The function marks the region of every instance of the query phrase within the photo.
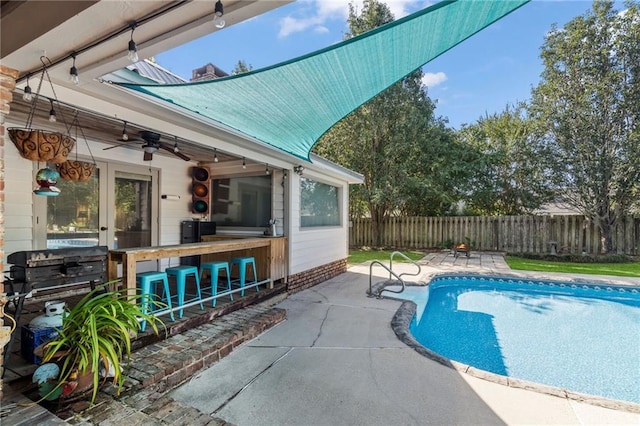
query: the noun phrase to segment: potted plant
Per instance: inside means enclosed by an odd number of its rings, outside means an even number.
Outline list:
[[[66,312],[58,336],[43,346],[43,363],[54,362],[60,367],[57,377],[49,381],[49,389],[45,391],[47,399],[55,399],[59,396],[67,397],[86,392],[93,386],[91,404],[95,401],[101,378],[101,369],[113,376],[113,381],[119,393],[124,385],[125,377],[122,372],[122,365],[129,361],[131,352],[131,340],[141,329],[141,321],[146,321],[157,334],[159,324],[164,324],[152,314],[144,314],[136,302],[141,296],[130,296],[121,291],[107,292],[102,287],[89,292],[74,306]]]

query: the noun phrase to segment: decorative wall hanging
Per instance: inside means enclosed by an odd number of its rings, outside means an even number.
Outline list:
[[[46,76],[49,83],[56,102],[59,105],[56,94],[47,69],[47,65],[45,59],[51,64],[50,60],[43,55],[40,59],[43,65],[40,81],[36,92],[32,99],[27,121],[24,128],[8,128],[9,136],[23,158],[33,161],[60,163],[64,162],[75,145],[75,140],[69,134],[39,129],[33,129],[32,124],[42,84]],[[50,98],[51,108],[49,120],[53,122],[56,120],[56,114],[54,108],[54,101]],[[64,116],[60,110],[60,115],[64,123]]]

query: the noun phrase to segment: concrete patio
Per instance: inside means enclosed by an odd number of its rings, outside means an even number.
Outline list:
[[[613,410],[531,391],[509,387],[467,375],[427,359],[399,341],[391,329],[390,322],[401,302],[387,299],[381,300],[364,297],[368,284],[369,265],[352,266],[348,272],[306,291],[292,295],[277,306],[287,310],[287,320],[247,344],[170,394],[171,398],[237,425],[439,424],[639,424],[640,414]],[[446,251],[427,255],[421,262],[423,272],[419,280],[427,280],[431,274],[446,271],[512,273],[500,254],[475,253],[469,258],[453,256]],[[411,269],[412,265],[398,264],[396,268]],[[385,278],[384,270],[377,269],[380,280]]]

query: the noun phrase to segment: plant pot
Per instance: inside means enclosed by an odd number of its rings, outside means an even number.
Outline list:
[[[60,177],[65,180],[72,181],[85,182],[89,181],[95,170],[95,164],[86,162],[78,161],[68,160],[64,162],[56,165],[56,170],[60,173]]]
[[[75,139],[61,133],[35,129],[12,128],[8,129],[9,136],[23,158],[33,161],[61,163],[66,161],[75,144]]]

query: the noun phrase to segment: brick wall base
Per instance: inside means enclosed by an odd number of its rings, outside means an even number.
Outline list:
[[[291,294],[304,290],[343,273],[347,270],[347,258],[310,269],[300,273],[288,276],[287,292]]]

